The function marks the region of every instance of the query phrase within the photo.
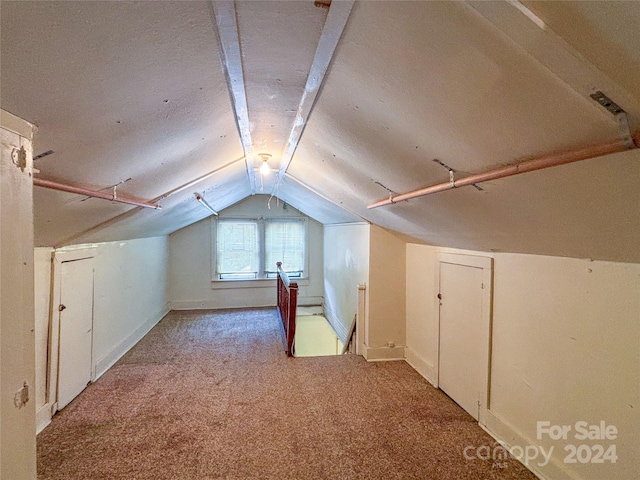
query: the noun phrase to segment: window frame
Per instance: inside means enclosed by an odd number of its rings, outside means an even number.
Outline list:
[[[301,286],[308,285],[309,275],[309,223],[307,218],[302,216],[290,217],[291,216],[281,217],[257,218],[253,217],[233,216],[234,217],[211,218],[211,278],[212,288],[233,288],[245,286],[270,286],[275,285],[277,276],[268,277],[266,270],[266,224],[272,222],[301,222],[304,227],[304,270],[300,277],[292,277]],[[221,278],[217,271],[218,239],[218,226],[219,222],[255,222],[257,226],[258,256],[259,270],[257,278]]]
[[[277,269],[275,265],[273,265],[272,269],[268,269],[266,264],[267,258],[267,228],[269,224],[282,223],[297,223],[302,225],[303,229],[303,270],[297,275],[293,275],[285,270],[291,279],[307,278],[308,260],[308,235],[307,222],[304,217],[286,217],[284,218],[272,218],[264,219],[263,223],[262,252],[264,253],[264,257],[262,257],[263,267],[263,278],[268,279],[273,279],[277,278]]]
[[[252,219],[221,219],[218,223],[225,223],[248,224],[255,225],[255,239],[257,248],[254,254],[255,265],[256,271],[250,274],[244,275],[240,272],[236,272],[222,273],[218,272],[218,231],[217,229],[218,225],[216,225],[216,234],[212,241],[215,260],[212,265],[214,269],[213,272],[214,278],[221,281],[236,281],[253,280],[261,278],[262,273],[262,258],[263,246],[261,240],[261,227],[259,222]],[[223,278],[222,275],[228,275],[228,278]]]

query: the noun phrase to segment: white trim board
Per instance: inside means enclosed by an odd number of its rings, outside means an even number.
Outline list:
[[[515,445],[525,448],[528,446],[534,446],[540,443],[526,437],[509,423],[498,416],[489,409],[486,416],[486,424],[479,424],[486,432],[508,449]],[[548,464],[544,467],[540,468],[535,465],[531,465],[520,462],[529,470],[542,480],[550,479],[557,480],[578,480],[580,479],[564,468],[563,464],[558,461],[558,458],[552,456]]]
[[[336,335],[344,345],[347,343],[348,329],[328,307],[325,303],[323,306],[324,314],[334,331]]]
[[[437,388],[437,384],[434,378],[437,372],[435,366],[418,355],[414,350],[407,346],[405,349],[405,359],[407,363],[432,385]]]
[[[51,422],[52,414],[51,405],[47,402],[36,411],[36,435],[43,431]]]
[[[405,346],[398,346],[390,347],[386,346],[382,347],[372,347],[364,346],[363,357],[369,362],[376,361],[406,361],[405,356]]]
[[[4,129],[12,132],[31,141],[33,137],[34,130],[37,128],[23,119],[14,115],[8,111],[0,109],[0,127]]]
[[[174,301],[170,302],[170,309],[178,311],[189,310],[217,310],[224,309],[247,308],[276,308],[276,304],[262,304],[247,306],[221,306],[218,300],[193,300],[191,301]]]
[[[277,306],[275,300],[271,303],[262,302],[255,305],[221,305],[219,299],[206,299],[202,300],[196,300],[174,301],[170,301],[170,310],[210,310],[225,309],[248,308],[276,308]],[[316,306],[321,304],[324,298],[315,296],[307,297],[298,296],[298,307],[312,306]],[[259,288],[268,288],[266,287],[256,287]]]

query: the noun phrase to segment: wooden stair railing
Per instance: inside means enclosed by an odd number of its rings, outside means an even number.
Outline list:
[[[291,282],[287,275],[282,268],[282,263],[277,261],[277,268],[278,272],[277,281],[277,304],[279,313],[282,323],[283,341],[286,354],[290,357],[294,355],[294,344],[296,321],[296,314],[298,287],[297,283]]]

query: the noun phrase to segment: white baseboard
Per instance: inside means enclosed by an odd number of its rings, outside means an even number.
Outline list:
[[[518,446],[524,448],[531,445],[538,447],[539,443],[527,437],[510,424],[498,416],[490,410],[486,411],[486,425],[479,424],[486,432],[501,443],[508,449],[514,446]],[[558,457],[554,454],[546,466],[542,467],[534,463],[530,465],[522,463],[541,480],[579,480],[580,477],[567,470],[562,461],[562,457]]]
[[[170,304],[172,310],[215,310],[222,309],[245,308],[266,308],[270,307],[275,308],[276,304],[263,304],[241,305],[221,305],[219,301],[209,300],[204,300],[200,301],[172,301]]]
[[[169,311],[169,304],[164,309],[151,317],[136,329],[135,331],[122,341],[105,356],[101,359],[97,361],[94,367],[94,375],[93,382],[100,377],[128,351],[144,337]]]
[[[324,309],[322,305],[301,305],[297,310],[296,317],[316,315],[324,315]]]
[[[435,380],[436,376],[435,366],[418,355],[414,350],[407,346],[405,349],[406,361],[411,366],[422,376],[430,383],[435,387],[437,387],[437,384]]]
[[[36,434],[39,434],[44,428],[50,424],[52,416],[51,411],[51,407],[49,403],[45,403],[44,405],[37,409],[36,414]]]
[[[405,346],[383,347],[371,347],[365,346],[363,354],[364,358],[368,361],[386,361],[405,360]]]
[[[311,296],[308,297],[304,296],[299,296],[297,301],[297,305],[300,306],[315,306],[322,305],[324,300],[324,298],[323,297]]]
[[[244,308],[275,308],[277,304],[262,301],[252,304],[237,305],[221,304],[219,300],[207,299],[203,300],[171,301],[170,304],[171,310],[212,310],[221,309]],[[322,297],[298,297],[297,306],[314,306],[322,304]]]
[[[328,309],[326,303],[324,306],[324,314],[327,319],[332,327],[337,336],[343,344],[347,343],[348,331],[348,327],[344,325],[332,311]]]

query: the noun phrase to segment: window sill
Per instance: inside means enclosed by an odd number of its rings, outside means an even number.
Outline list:
[[[273,278],[274,279],[259,279],[237,280],[211,280],[211,287],[213,290],[222,289],[251,288],[275,288],[277,279]],[[292,283],[297,283],[298,286],[309,286],[309,278],[301,278],[299,279],[291,279]]]

